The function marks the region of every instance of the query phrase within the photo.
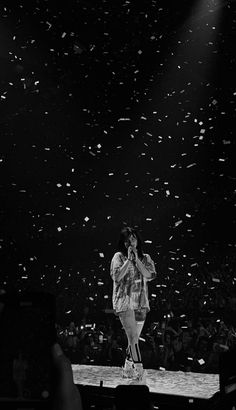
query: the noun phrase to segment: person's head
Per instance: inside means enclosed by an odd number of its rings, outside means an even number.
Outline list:
[[[170,345],[172,340],[171,341],[171,336],[170,332],[165,332],[164,338],[165,344],[166,345]]]
[[[69,329],[74,330],[75,326],[75,324],[72,320],[69,325]]]
[[[203,336],[201,336],[198,341],[197,348],[198,351],[202,353],[205,352],[207,352],[209,344],[209,339],[207,337]]]
[[[182,333],[182,342],[184,347],[188,347],[191,343],[193,339],[189,331],[190,330],[184,330]]]
[[[182,342],[178,336],[177,336],[173,338],[172,343],[172,347],[175,353],[179,352],[182,348]]]
[[[127,256],[128,252],[128,247],[131,246],[136,247],[138,252],[138,257],[143,257],[142,245],[142,241],[136,229],[129,227],[123,227],[121,231],[119,240],[118,245],[118,250],[126,256]]]

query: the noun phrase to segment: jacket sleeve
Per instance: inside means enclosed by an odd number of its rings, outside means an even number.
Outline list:
[[[149,254],[145,254],[144,257],[143,263],[148,271],[151,273],[151,278],[148,279],[148,281],[150,281],[156,278],[157,274],[155,267],[155,265]]]
[[[119,273],[120,269],[123,264],[122,257],[121,259],[121,255],[118,251],[117,253],[115,253],[111,261],[110,268],[110,274],[113,280],[116,281],[117,276]]]

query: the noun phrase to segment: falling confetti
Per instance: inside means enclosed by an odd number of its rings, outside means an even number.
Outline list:
[[[234,15],[230,9],[223,7],[229,24],[219,26],[212,12],[207,24],[204,16],[196,19],[188,17],[184,6],[178,4],[178,10],[169,2],[155,2],[137,7],[126,2],[118,9],[116,4],[103,1],[96,9],[83,2],[76,2],[69,16],[66,7],[39,2],[36,8],[26,2],[2,8],[3,17],[1,63],[1,112],[2,138],[0,164],[3,177],[1,183],[1,226],[0,245],[3,252],[1,285],[16,283],[22,290],[29,283],[60,293],[69,305],[62,311],[67,315],[81,310],[86,303],[101,309],[111,303],[109,264],[117,243],[120,228],[124,225],[137,225],[141,232],[144,244],[144,252],[150,253],[160,273],[157,282],[149,284],[153,310],[164,306],[168,301],[181,308],[187,300],[188,292],[202,291],[204,295],[203,307],[210,310],[212,294],[222,286],[231,292],[236,281],[233,277],[235,246],[235,215],[234,129],[232,120],[235,116],[236,94],[234,83],[235,58],[231,45],[230,23],[235,28]],[[224,62],[219,82],[220,60]],[[224,275],[219,274],[223,263]]]

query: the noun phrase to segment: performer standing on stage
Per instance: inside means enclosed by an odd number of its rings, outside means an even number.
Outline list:
[[[139,345],[139,339],[147,314],[150,309],[148,297],[148,289],[147,282],[157,277],[154,263],[149,255],[143,253],[141,239],[137,231],[130,227],[124,227],[121,231],[118,247],[119,251],[115,253],[112,259],[110,269],[110,273],[113,280],[113,308],[118,316],[125,331],[128,340],[127,355],[123,369],[123,377],[131,378],[141,383],[146,383],[146,372],[143,368]]]

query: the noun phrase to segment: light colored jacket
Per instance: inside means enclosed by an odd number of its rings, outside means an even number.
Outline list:
[[[120,269],[127,259],[121,252],[116,252],[113,257],[110,266],[110,274],[113,280],[113,294],[112,296],[113,308],[116,312],[116,313],[130,309],[136,310],[142,308],[147,308],[148,312],[150,310],[148,294],[148,287],[147,282],[154,279],[156,276],[156,272],[154,263],[149,254],[144,254],[142,261],[146,268],[152,275],[150,279],[146,279],[139,271],[136,266],[132,264],[125,275],[118,283],[117,278]]]

